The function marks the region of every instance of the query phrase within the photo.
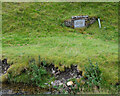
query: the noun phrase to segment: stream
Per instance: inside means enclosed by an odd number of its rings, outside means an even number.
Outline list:
[[[20,83],[1,83],[0,81],[0,96],[3,95],[26,95],[30,94],[28,95],[37,94],[51,94],[51,92],[47,89],[42,89],[38,87],[31,85]],[[2,75],[0,72],[0,77]]]
[[[2,91],[0,91],[0,95],[6,95],[10,94],[17,95],[21,95],[28,94],[26,95],[30,94],[28,95],[37,94],[51,94],[51,92],[50,92],[46,89],[42,89],[38,87],[30,85],[22,84],[23,83],[19,83],[15,84],[14,83],[10,84],[1,84],[2,86]]]
[[[6,95],[10,94],[17,95],[23,95],[30,94],[28,95],[37,94],[55,94],[59,92],[59,93],[63,93],[62,92],[63,89],[67,91],[69,91],[69,85],[66,85],[67,80],[74,78],[78,79],[82,77],[82,71],[78,70],[77,65],[71,65],[70,69],[69,67],[64,67],[64,71],[60,71],[57,66],[56,68],[54,65],[55,64],[49,64],[45,66],[43,66],[42,62],[41,65],[45,68],[47,72],[51,73],[54,77],[55,75],[56,80],[53,82],[51,82],[51,85],[54,86],[58,87],[62,85],[65,86],[61,89],[59,90],[61,91],[54,90],[53,86],[52,88],[45,89],[35,86],[34,86],[31,84],[15,83],[5,83],[1,84],[0,82],[1,87],[0,85],[0,89],[3,89],[0,91],[0,95]],[[7,59],[3,59],[2,62],[0,59],[0,65],[2,66],[1,70],[2,68],[2,73],[0,73],[0,77],[3,73],[4,75],[7,71],[7,69],[11,66],[7,63]],[[72,83],[73,85],[73,82]]]
[[[34,86],[30,84],[31,85],[20,83],[9,83],[5,82],[7,83],[1,83],[0,81],[0,96],[3,95],[7,95],[9,94],[12,95],[10,94],[15,95],[19,95],[30,94],[28,95],[37,94],[51,94],[51,91],[50,93],[48,89],[42,89],[36,86]],[[7,70],[10,66],[9,64],[8,66],[7,59],[1,60],[0,58],[0,67],[1,73],[0,71],[0,76],[3,74],[5,74]]]

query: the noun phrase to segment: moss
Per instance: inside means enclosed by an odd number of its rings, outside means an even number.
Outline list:
[[[8,81],[8,73],[5,74],[0,77],[1,79],[2,84],[3,83]]]
[[[15,77],[14,80],[16,83],[21,83],[19,82],[24,83],[30,84],[31,79],[29,75],[26,73],[22,73],[22,74]]]
[[[16,76],[21,74],[24,69],[25,71],[28,67],[28,64],[26,63],[22,63],[24,64],[15,64],[11,65],[9,69],[8,68],[8,73],[12,74],[12,76]]]

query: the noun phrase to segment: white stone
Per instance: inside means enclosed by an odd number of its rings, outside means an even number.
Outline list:
[[[53,84],[53,82],[50,83]]]
[[[67,82],[67,86],[73,85],[73,83],[74,82],[71,81]]]

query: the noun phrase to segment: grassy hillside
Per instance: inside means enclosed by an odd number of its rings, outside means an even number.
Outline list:
[[[117,78],[118,70],[117,71],[118,67],[117,68],[118,60],[118,4],[116,3],[70,3],[66,2],[62,3],[47,3],[43,2],[41,3],[3,3],[2,6],[2,29],[3,27],[2,33],[3,39],[2,37],[3,51],[3,58],[8,58],[9,62],[13,62],[13,66],[19,65],[21,64],[26,65],[28,61],[28,56],[32,56],[36,58],[40,55],[42,59],[43,57],[49,63],[53,63],[57,66],[62,70],[64,66],[69,66],[72,64],[78,64],[79,68],[84,71],[84,65],[88,65],[88,59],[90,59],[94,62],[98,62],[98,63],[100,67],[103,72],[104,79],[108,81],[109,82],[114,83],[118,81],[118,76]],[[88,28],[82,29],[72,29],[64,26],[63,22],[65,21],[63,20],[70,19],[72,15],[73,16],[77,16],[78,15],[83,15],[96,16],[100,17],[101,21],[102,27],[103,28],[99,29],[98,24],[98,22],[95,23]],[[11,68],[14,72],[15,69],[14,66],[13,69]],[[63,66],[59,66],[60,62]]]

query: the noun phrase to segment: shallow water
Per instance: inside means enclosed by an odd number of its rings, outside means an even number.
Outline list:
[[[50,93],[48,94],[52,93],[50,92],[46,89],[42,89],[38,87],[30,85],[20,83],[18,84],[11,83],[13,84],[2,84],[2,92],[0,92],[0,94],[4,94],[2,95],[9,94],[32,94],[30,95],[35,94],[47,94]]]

